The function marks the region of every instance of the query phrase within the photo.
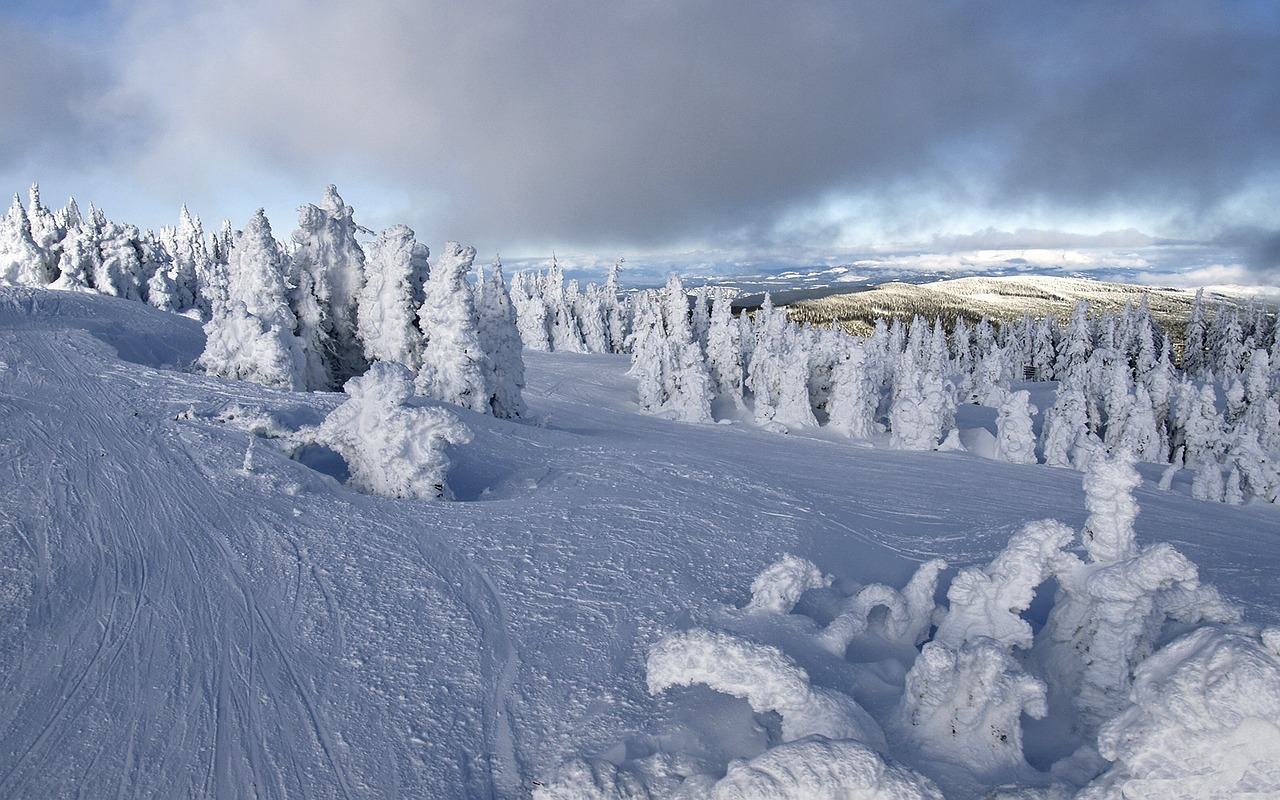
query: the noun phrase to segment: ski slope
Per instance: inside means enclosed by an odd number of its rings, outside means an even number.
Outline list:
[[[848,591],[870,581],[902,586],[920,563],[939,555],[955,568],[987,562],[1025,521],[1053,517],[1078,530],[1086,517],[1079,472],[996,463],[967,452],[904,453],[859,445],[823,431],[783,437],[743,424],[689,426],[637,414],[625,357],[526,353],[528,418],[509,422],[456,409],[475,439],[452,453],[452,502],[394,500],[357,494],[335,479],[331,463],[292,461],[270,435],[317,423],[343,400],[340,394],[296,394],[204,377],[187,369],[204,345],[199,323],[112,297],[4,288],[0,300],[0,797],[526,797],[568,758],[613,754],[677,721],[711,739],[717,719],[696,719],[670,696],[651,697],[644,678],[648,649],[664,635],[747,603],[752,577],[787,552],[810,559]],[[1280,509],[1263,503],[1236,507],[1196,502],[1179,479],[1171,492],[1156,489],[1160,468],[1143,468],[1138,540],[1171,542],[1255,624],[1280,624]],[[737,754],[759,745],[726,739],[706,746]],[[979,414],[960,418],[973,427],[991,423]],[[742,707],[709,703],[734,719]],[[1028,749],[1053,750],[1028,732]]]

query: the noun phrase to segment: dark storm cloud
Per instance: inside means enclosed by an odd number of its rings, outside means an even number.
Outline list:
[[[129,112],[143,147],[127,168],[158,183],[214,187],[226,195],[326,183],[393,200],[381,211],[471,242],[653,247],[723,241],[758,243],[835,239],[863,217],[902,229],[951,230],[959,217],[1010,229],[1059,226],[1056,218],[1106,217],[1094,231],[1136,226],[1116,209],[1139,209],[1136,219],[1194,225],[1259,224],[1243,195],[1275,200],[1280,176],[1280,22],[1273,4],[1222,1],[1041,4],[979,0],[899,0],[880,2],[542,2],[275,0],[138,0],[116,4],[122,20],[112,53],[121,77],[114,96],[145,99],[148,118]],[[65,110],[86,91],[74,69],[18,105],[53,95]],[[84,132],[82,119],[55,109],[40,127]]]
[[[1068,202],[1095,203],[1117,198],[1130,201],[1162,193],[1196,211],[1233,192],[1260,171],[1280,167],[1280,18],[1275,4],[1236,2],[1209,3],[1176,1],[1157,3],[1073,3],[1064,11],[1046,11],[1056,30],[1047,43],[1037,103],[1022,111],[1002,185],[1015,193],[1041,195]]]

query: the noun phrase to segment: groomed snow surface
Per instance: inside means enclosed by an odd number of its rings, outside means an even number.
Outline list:
[[[188,369],[205,345],[200,323],[118,298],[5,288],[0,304],[0,797],[886,797],[1275,797],[1280,790],[1280,629],[1280,509],[1267,503],[1228,506],[1157,488],[1162,467],[1126,465],[1101,461],[1085,475],[1070,469],[1003,463],[963,450],[915,453],[865,446],[818,428],[783,437],[749,424],[689,425],[639,414],[627,357],[526,352],[528,416],[515,422],[408,395],[405,373],[382,368],[344,393],[296,393],[204,376]],[[993,441],[994,417],[960,415],[960,442]],[[377,471],[378,451],[425,465],[420,475]],[[1052,384],[1024,384],[1033,405],[1052,405]],[[351,436],[362,425],[382,436]]]

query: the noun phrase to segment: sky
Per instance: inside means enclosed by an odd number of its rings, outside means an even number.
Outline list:
[[[633,2],[440,0],[5,0],[0,5],[0,189],[21,193],[39,181],[46,205],[61,205],[69,195],[143,228],[173,223],[183,202],[211,228],[225,218],[238,227],[263,206],[280,237],[295,227],[297,206],[318,200],[332,182],[367,228],[409,223],[428,244],[453,239],[520,260],[560,253],[583,264],[651,260],[671,265],[836,264],[885,253],[1013,252],[1107,247],[1118,253],[1176,245],[1196,256],[1177,267],[1249,283],[1280,283],[1280,5],[1270,0],[1078,0],[1067,4],[984,0],[797,0],[637,0]]]

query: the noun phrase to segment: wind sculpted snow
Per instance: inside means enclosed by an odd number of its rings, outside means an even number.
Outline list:
[[[848,598],[868,584],[904,587],[920,564],[940,556],[955,570],[988,564],[1028,520],[1054,518],[1079,531],[1087,513],[1077,471],[994,462],[963,453],[902,452],[862,447],[817,428],[782,437],[747,425],[686,425],[638,414],[625,356],[527,353],[526,419],[516,422],[451,407],[474,437],[451,451],[451,503],[366,496],[288,457],[284,434],[318,424],[346,398],[336,393],[294,393],[202,376],[186,369],[205,345],[199,323],[116,298],[5,288],[0,299],[0,796],[523,797],[575,757],[635,758],[617,747],[679,748],[656,735],[676,721],[723,754],[765,752],[747,701],[692,686],[678,700],[648,692],[645,659],[662,638],[749,605],[753,577],[788,553],[818,565],[834,584],[805,593],[804,612],[822,619],[822,591]],[[1138,544],[1170,542],[1254,624],[1279,622],[1280,519],[1273,504],[1227,506],[1155,489],[1160,467],[1140,466]],[[867,758],[866,781],[885,781],[868,749],[802,740],[794,752],[856,751]],[[857,695],[877,715],[876,699],[905,678],[887,667]],[[1053,755],[1049,734],[1029,726],[1023,734],[1032,768]],[[804,658],[814,690],[831,688],[844,673]],[[910,643],[859,656],[887,665]],[[1046,612],[1034,600],[1024,617],[1039,628]],[[1170,692],[1142,673],[1138,689]],[[1116,748],[1127,770],[1141,754]],[[756,614],[740,627],[776,625]],[[1140,706],[1141,725],[1158,707]]]

